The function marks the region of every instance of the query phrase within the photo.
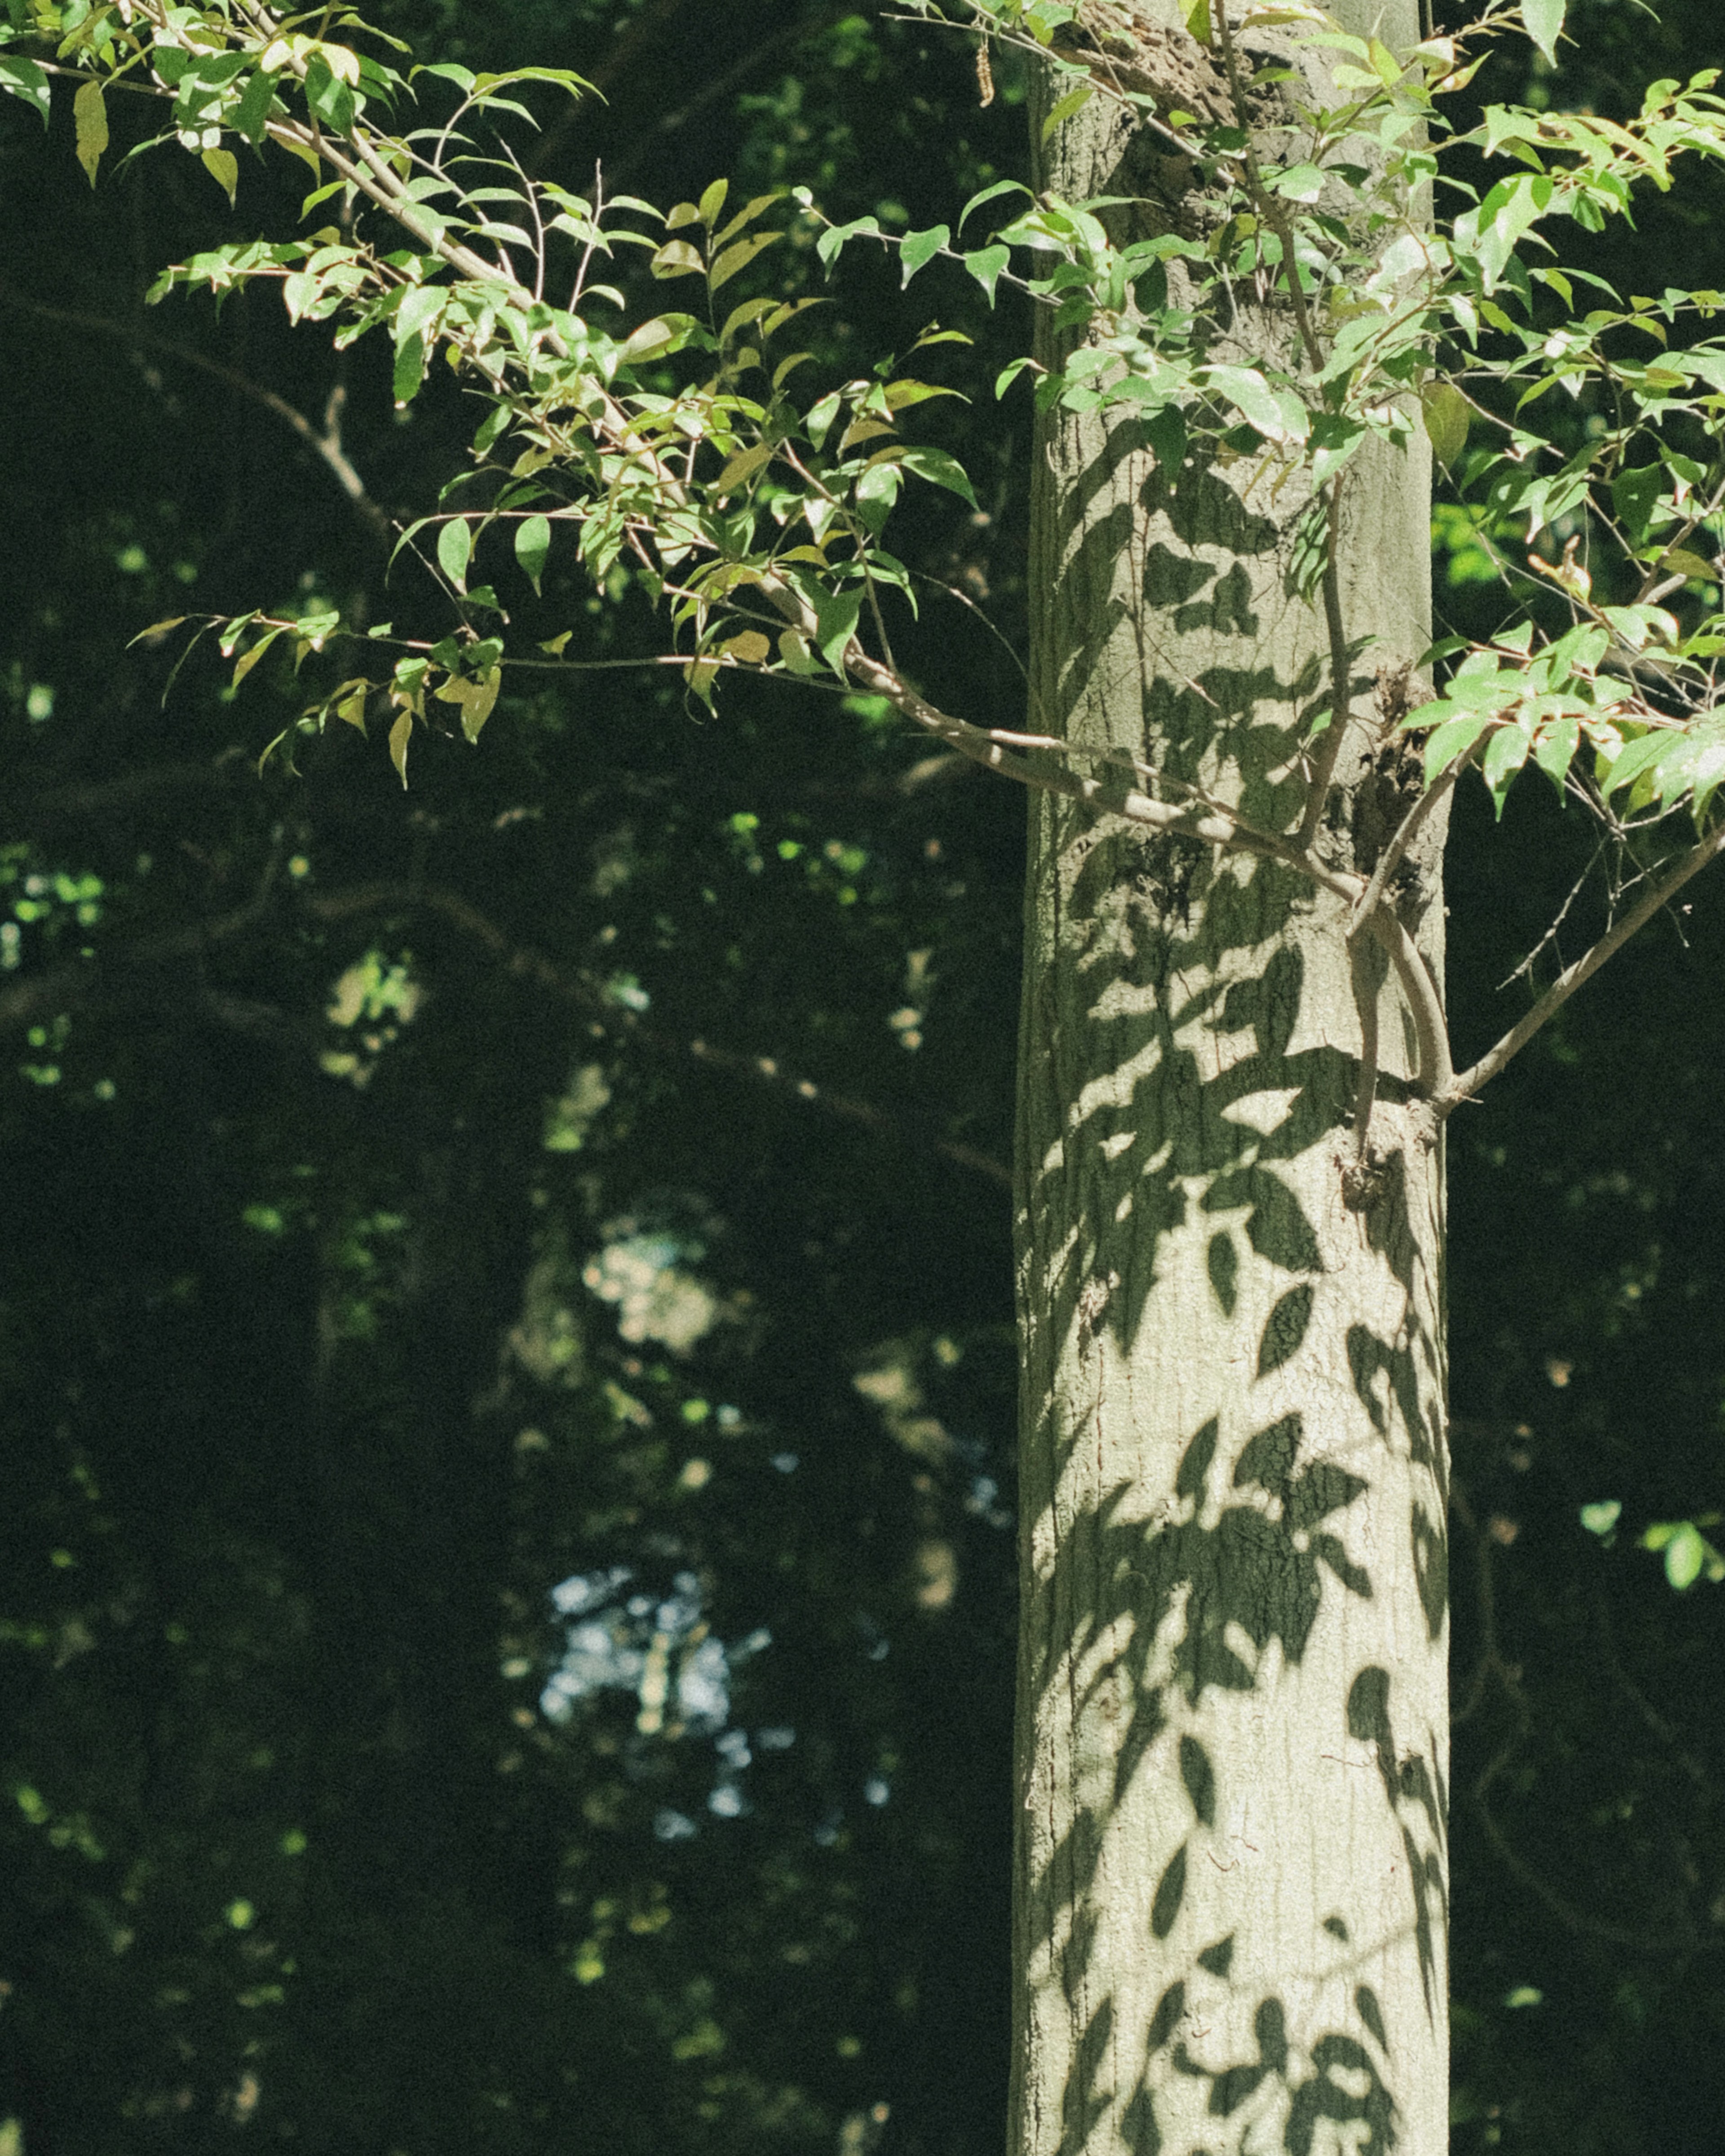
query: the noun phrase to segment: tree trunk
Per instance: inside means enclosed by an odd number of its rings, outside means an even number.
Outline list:
[[[1381,963],[1369,970],[1382,1054],[1372,1172],[1348,1173],[1362,1041],[1342,904],[1276,863],[1132,830],[1043,794],[1031,806],[1018,1153],[1018,1284],[1024,1342],[1013,2156],[1394,2150],[1435,2156],[1447,2148],[1445,1407],[1441,1152],[1409,1089],[1411,1022]],[[1159,468],[1133,420],[1055,413],[1039,438],[1032,543],[1034,726],[1126,752],[1235,800],[1255,822],[1291,831],[1304,803],[1299,741],[1328,695],[1323,613],[1284,593],[1292,526],[1306,502],[1251,466]],[[1368,870],[1405,787],[1391,729],[1429,632],[1428,465],[1389,450],[1355,465],[1344,498],[1341,586],[1348,637],[1368,638],[1324,843],[1336,863]],[[1043,150],[1043,183],[1065,198],[1150,195],[1181,180],[1118,106],[1098,96]],[[1402,876],[1402,916],[1441,978],[1440,832]],[[1406,48],[1418,38],[1415,0],[1332,0],[1347,25]],[[1291,334],[1275,303],[1230,332],[1245,354]],[[1166,214],[1204,217],[1190,196]]]

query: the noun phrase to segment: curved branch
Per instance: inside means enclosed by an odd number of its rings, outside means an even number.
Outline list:
[[[1393,834],[1374,868],[1371,880],[1357,906],[1348,932],[1351,937],[1358,935],[1383,901],[1387,886],[1424,823],[1454,787],[1462,771],[1482,752],[1487,738],[1485,735],[1453,759],[1439,777],[1419,798]]]
[[[1410,1009],[1415,1028],[1418,1068],[1413,1091],[1435,1103],[1449,1096],[1455,1083],[1446,1022],[1440,993],[1422,953],[1399,918],[1387,907],[1380,906],[1369,919],[1368,929],[1387,952]]]
[[[334,920],[366,912],[409,909],[435,913],[485,947],[511,976],[525,979],[588,1014],[591,1022],[613,1036],[760,1081],[801,1101],[913,1147],[925,1143],[941,1156],[1009,1189],[1012,1173],[1004,1163],[964,1143],[918,1132],[873,1103],[838,1092],[784,1068],[776,1059],[725,1049],[700,1037],[681,1040],[643,1022],[636,1013],[612,1003],[588,982],[566,971],[544,953],[531,947],[515,944],[498,925],[457,891],[411,884],[375,883],[302,899],[304,909],[319,919]]]
[[[1029,788],[1072,800],[1086,807],[1159,831],[1180,833],[1220,848],[1243,850],[1279,860],[1332,894],[1353,901],[1365,888],[1363,877],[1332,868],[1294,842],[1249,823],[1225,804],[1207,798],[1188,808],[1162,803],[1138,789],[1039,765],[1016,752],[1019,745],[1060,753],[1112,757],[1112,751],[1086,752],[1054,737],[1032,736],[983,727],[942,711],[916,692],[889,665],[872,657],[855,638],[841,655],[845,672],[857,685],[884,698],[917,726],[970,759]],[[779,613],[807,636],[819,639],[819,623],[814,609],[798,590],[778,577],[764,577],[761,588]]]
[[[1725,822],[1722,824],[1684,855],[1670,875],[1656,885],[1580,958],[1563,971],[1523,1018],[1476,1062],[1440,1089],[1435,1105],[1440,1115],[1447,1115],[1455,1106],[1477,1094],[1517,1054],[1582,985],[1703,869],[1725,850]]]
[[[137,348],[157,352],[218,378],[282,420],[325,465],[375,537],[387,542],[393,532],[389,517],[369,494],[362,477],[345,453],[336,422],[341,406],[333,395],[325,428],[321,433],[302,413],[274,391],[198,350],[127,323],[80,311],[60,308],[27,298],[7,286],[0,285],[0,302],[42,320],[104,336]]]

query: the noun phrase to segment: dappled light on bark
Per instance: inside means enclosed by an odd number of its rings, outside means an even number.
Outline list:
[[[1348,1173],[1362,1041],[1343,902],[1276,860],[1225,855],[1183,834],[1138,834],[1043,795],[1034,803],[1019,1127],[1019,1303],[1026,1332],[1023,1493],[1014,2156],[1260,2148],[1437,2151],[1446,2135],[1445,1465],[1440,1147],[1417,1101],[1414,1027],[1381,959],[1362,973],[1380,1031],[1375,1151],[1368,1176]],[[1037,474],[1033,685],[1040,727],[1143,762],[1276,830],[1298,824],[1307,776],[1301,750],[1325,697],[1327,646],[1317,609],[1288,593],[1294,526],[1310,498],[1126,426],[1079,417],[1046,424]],[[1417,459],[1388,451],[1368,461],[1348,496],[1340,566],[1352,636],[1378,639],[1353,685],[1387,733],[1391,677],[1424,649],[1425,478]],[[1339,867],[1368,875],[1393,767],[1365,738],[1348,745],[1318,849]],[[1048,182],[1070,198],[1118,193],[1127,124],[1107,116],[1062,131]],[[1399,916],[1433,965],[1441,964],[1441,914],[1429,837],[1398,895]],[[1269,315],[1240,324],[1241,343],[1280,332]]]

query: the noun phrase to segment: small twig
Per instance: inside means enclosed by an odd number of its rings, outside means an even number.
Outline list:
[[[305,898],[300,902],[314,916],[328,921],[377,911],[414,910],[434,912],[487,948],[511,976],[526,980],[583,1012],[604,1031],[660,1053],[687,1055],[691,1060],[762,1081],[801,1101],[908,1144],[927,1143],[933,1151],[1007,1188],[1011,1187],[1011,1170],[974,1147],[930,1134],[926,1139],[877,1105],[837,1092],[785,1069],[776,1058],[752,1055],[714,1045],[701,1037],[682,1041],[642,1021],[637,1014],[611,1002],[595,985],[567,972],[541,951],[515,943],[498,925],[459,892],[413,884],[377,883]]]
[[[1352,717],[1352,667],[1341,601],[1339,572],[1340,521],[1344,475],[1338,474],[1331,482],[1326,511],[1326,563],[1322,586],[1332,675],[1332,711],[1327,737],[1320,749],[1309,784],[1308,798],[1298,834],[1301,845],[1309,848],[1317,838]]]
[[[1361,1033],[1360,1070],[1353,1114],[1355,1159],[1363,1165],[1368,1158],[1370,1124],[1375,1101],[1378,1070],[1378,984],[1370,978],[1364,950],[1358,941],[1350,941],[1349,952],[1352,985]]]
[[[386,541],[393,531],[388,516],[368,493],[362,479],[342,449],[338,424],[341,403],[334,391],[322,433],[300,411],[272,390],[198,350],[124,322],[26,298],[7,286],[0,286],[0,301],[21,311],[71,328],[95,332],[143,350],[157,351],[221,380],[283,421],[320,458],[376,536]]]
[[[1453,1091],[1455,1081],[1446,1022],[1440,993],[1423,955],[1393,911],[1380,906],[1369,918],[1369,930],[1389,953],[1414,1024],[1418,1065],[1412,1087],[1417,1095],[1437,1103]]]
[[[1557,914],[1540,939],[1507,978],[1497,985],[1500,993],[1524,975],[1529,973],[1546,946],[1554,942],[1566,916],[1591,876],[1610,839],[1602,838],[1587,864],[1564,900]]]
[[[1650,891],[1580,958],[1565,969],[1520,1022],[1466,1070],[1440,1089],[1435,1104],[1441,1116],[1474,1095],[1498,1074],[1584,983],[1676,896],[1676,892],[1725,850],[1725,822],[1722,824],[1681,859],[1676,869]]]
[[[1420,827],[1453,788],[1463,770],[1484,750],[1486,737],[1483,735],[1472,745],[1453,759],[1431,786],[1415,802],[1389,842],[1374,868],[1370,882],[1358,905],[1347,933],[1355,938],[1382,902],[1387,888]]]

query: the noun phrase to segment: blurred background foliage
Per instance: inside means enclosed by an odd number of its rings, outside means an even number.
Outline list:
[[[0,2146],[41,2156],[268,2141],[357,2156],[588,2150],[983,2156],[1003,2133],[1014,1584],[1009,1159],[1022,828],[1012,791],[908,741],[865,700],[739,682],[710,721],[661,672],[587,672],[506,696],[480,747],[422,747],[404,797],[377,745],[346,732],[259,780],[253,760],[295,707],[292,678],[266,663],[237,696],[206,651],[178,675],[140,630],[169,613],[341,604],[351,620],[432,623],[436,596],[405,559],[386,581],[387,521],[428,507],[472,425],[453,382],[393,412],[385,353],[290,332],[270,292],[142,308],[155,270],[219,236],[295,225],[292,177],[248,163],[236,212],[189,158],[141,159],[87,188],[59,105],[49,134],[15,101],[0,110]],[[1647,2156],[1712,2145],[1725,2106],[1725,1593],[1671,1590],[1641,1532],[1725,1503],[1725,899],[1707,886],[1560,1019],[1453,1132],[1457,2149]],[[1005,65],[985,108],[964,39],[812,1],[391,0],[376,16],[422,58],[576,67],[603,95],[545,118],[530,154],[544,175],[673,202],[709,182],[809,187],[832,215],[924,224],[1026,161],[1021,85]],[[937,696],[1011,723],[1019,677],[973,608],[1017,640],[1023,615],[1025,399],[934,406],[983,509],[923,489],[894,528],[911,566],[965,596],[927,599],[914,663]],[[1584,865],[1589,837],[1525,786],[1497,834],[1482,796],[1461,803],[1452,855],[1451,1002],[1483,1042],[1526,984],[1500,988]],[[809,341],[835,381],[910,343],[936,307],[981,349],[938,348],[947,380],[986,383],[1024,338],[1021,319],[852,252]],[[1648,78],[1725,59],[1712,0],[1581,0],[1572,65],[1502,89],[1616,110]],[[1704,176],[1599,255],[1625,290],[1725,281],[1725,182]],[[626,588],[608,605],[557,578],[502,592],[522,638],[572,630],[571,656],[619,660],[653,649],[655,624]],[[1466,533],[1439,520],[1440,612],[1473,627],[1498,604]],[[750,274],[824,290],[806,239]]]

